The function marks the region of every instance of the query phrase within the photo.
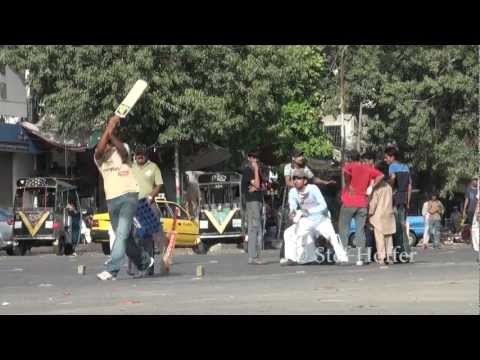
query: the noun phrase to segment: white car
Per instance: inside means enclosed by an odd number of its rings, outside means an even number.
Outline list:
[[[9,209],[0,208],[0,250],[6,250],[10,256],[13,250],[13,246],[12,235],[14,220],[13,214]]]

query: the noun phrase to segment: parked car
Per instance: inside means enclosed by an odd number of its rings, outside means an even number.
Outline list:
[[[177,233],[176,242],[176,247],[191,247],[195,252],[200,253],[204,252],[203,245],[200,238],[199,227],[198,223],[189,214],[183,207],[176,203],[157,198],[155,200],[161,215],[161,222],[166,236],[172,230],[173,224],[174,211],[177,211],[177,220],[176,229]],[[93,243],[100,243],[105,256],[110,254],[110,238],[109,234],[110,224],[109,212],[102,212],[93,215],[92,225],[90,235]]]
[[[424,220],[422,216],[407,216],[407,220],[409,232],[409,236],[410,246],[416,246],[419,241],[423,238],[424,228]],[[355,232],[356,228],[354,219],[353,218],[350,227],[349,244],[355,244],[354,240]]]
[[[0,208],[0,250],[5,250],[9,256],[13,254],[13,243],[12,236],[14,220],[13,212],[9,210],[4,208]]]

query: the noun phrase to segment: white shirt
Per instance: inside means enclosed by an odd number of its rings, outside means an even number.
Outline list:
[[[292,174],[293,170],[291,164],[291,162],[284,167],[284,176],[288,176],[292,177]],[[311,180],[314,176],[313,172],[306,166],[303,169],[307,178]]]

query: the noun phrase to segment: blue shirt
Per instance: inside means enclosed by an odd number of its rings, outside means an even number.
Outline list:
[[[307,184],[303,192],[305,195],[302,202],[301,196],[296,188],[290,189],[288,196],[290,211],[301,209],[305,209],[309,211],[308,219],[313,221],[318,222],[329,219],[328,208],[323,196],[317,186],[311,184]]]
[[[394,206],[407,204],[407,197],[408,187],[411,183],[411,179],[409,167],[405,164],[396,162],[389,165],[389,175],[395,174],[393,201]]]

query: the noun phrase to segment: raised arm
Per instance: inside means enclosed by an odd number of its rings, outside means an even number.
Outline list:
[[[96,160],[100,160],[104,154],[107,145],[111,138],[113,132],[118,124],[121,118],[115,115],[110,118],[110,119],[104,132],[103,133],[101,138],[95,149],[95,155],[94,155]]]

